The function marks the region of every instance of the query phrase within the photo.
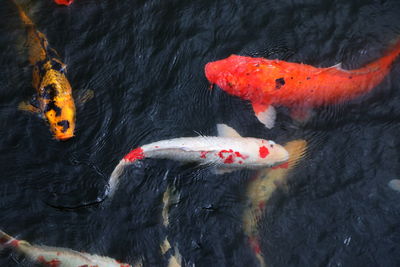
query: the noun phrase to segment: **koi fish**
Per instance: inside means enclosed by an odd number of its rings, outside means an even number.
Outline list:
[[[72,4],[74,0],[54,0],[55,3],[59,5],[63,5],[68,6]]]
[[[125,263],[121,263],[114,259],[107,257],[75,251],[70,249],[64,248],[40,246],[31,245],[31,244],[24,240],[18,240],[0,230],[0,249],[9,248],[23,255],[28,258],[33,262],[42,265],[40,266],[59,267],[78,267],[76,266],[85,267],[83,266],[90,267],[133,267],[130,265]]]
[[[46,36],[42,32],[38,31],[33,23],[20,6],[15,3],[18,8],[19,15],[26,28],[27,36],[27,45],[29,49],[29,63],[33,66],[32,79],[32,84],[36,91],[36,106],[23,102],[19,105],[19,109],[34,112],[40,113],[49,124],[51,131],[56,139],[61,140],[65,140],[74,136],[75,122],[75,115],[76,111],[71,86],[65,75],[66,69],[66,65],[61,61],[59,56],[56,51],[49,46]]]
[[[215,84],[228,93],[250,101],[256,116],[267,128],[273,128],[276,115],[274,106],[284,106],[291,109],[292,119],[303,120],[310,116],[312,108],[339,103],[353,99],[370,91],[380,83],[389,72],[393,62],[398,56],[400,52],[400,41],[380,58],[358,69],[350,70],[341,69],[341,63],[327,68],[319,68],[309,65],[278,60],[272,60],[234,55],[227,58],[206,64],[204,73],[211,84]]]
[[[307,142],[303,140],[295,140],[286,144],[284,147],[289,153],[290,161],[286,163],[273,167],[273,169],[266,169],[258,171],[255,176],[248,185],[246,193],[248,206],[244,211],[243,216],[243,228],[252,249],[261,266],[266,266],[261,250],[259,242],[258,223],[263,214],[268,201],[277,188],[277,184],[281,184],[285,183],[289,173],[298,163],[304,156],[307,148]]]
[[[257,169],[274,166],[282,163],[288,160],[288,152],[281,146],[273,142],[262,139],[241,137],[235,130],[228,126],[223,124],[218,124],[217,126],[219,137],[211,136],[187,137],[164,140],[148,144],[137,148],[128,153],[119,163],[113,171],[110,178],[107,193],[112,195],[116,188],[119,179],[125,167],[146,158],[170,159],[185,162],[195,162],[212,165],[216,167],[215,172],[219,174],[245,168],[252,169]]]
[[[167,231],[169,224],[169,210],[171,206],[179,201],[179,194],[174,187],[168,186],[167,190],[164,192],[162,200],[163,204],[162,215],[163,221],[163,225]],[[177,247],[172,248],[169,240],[168,233],[163,242],[160,246],[161,252],[163,256],[168,258],[168,267],[180,267],[182,262],[182,257]]]

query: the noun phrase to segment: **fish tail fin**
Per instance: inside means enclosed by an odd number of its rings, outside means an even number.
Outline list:
[[[134,149],[127,154],[119,163],[115,168],[112,173],[109,180],[108,187],[106,194],[110,197],[112,197],[117,187],[119,182],[119,178],[123,172],[126,166],[132,164],[138,160],[142,159],[145,157],[143,149],[141,147],[137,147],[139,148]]]
[[[34,26],[34,24],[30,18],[29,18],[21,5],[16,2],[18,1],[13,0],[12,1],[16,6],[18,9],[18,13],[21,19],[25,25],[30,26]]]
[[[397,38],[387,51],[384,54],[381,58],[372,62],[365,67],[367,67],[371,69],[378,68],[389,68],[391,65],[397,58],[400,54],[400,38]]]
[[[7,234],[1,230],[0,231],[0,251],[7,247],[8,247],[12,240],[14,240],[16,239],[11,236]]]
[[[108,183],[108,187],[106,193],[107,196],[111,198],[114,194],[118,186],[119,182],[119,178],[122,174],[126,166],[132,164],[132,163],[124,159],[122,159],[119,163],[114,169],[111,175]]]

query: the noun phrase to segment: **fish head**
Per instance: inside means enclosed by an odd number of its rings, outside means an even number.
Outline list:
[[[274,141],[261,139],[258,143],[258,157],[256,161],[257,165],[271,167],[279,165],[286,162],[289,158],[289,154],[287,150],[282,146],[278,144],[277,145]]]
[[[266,59],[258,58],[254,58],[235,55],[232,55],[227,58],[212,62],[207,63],[205,67],[205,73],[206,77],[211,84],[215,84],[228,93],[245,99],[251,99],[252,97],[259,98],[262,91],[266,88],[271,88],[275,85],[273,80],[265,79],[269,75],[261,75],[264,70],[264,65],[260,64]]]
[[[55,139],[60,140],[66,140],[74,136],[76,111],[71,88],[69,82],[63,74],[55,70],[49,70],[43,80],[47,82],[42,85],[39,91],[38,98],[41,104],[41,108],[44,116],[50,125],[50,129],[53,134]]]
[[[205,73],[206,77],[211,84],[215,84],[225,91],[229,93],[234,95],[241,96],[242,87],[238,78],[236,74],[236,68],[238,63],[237,60],[238,56],[232,55],[225,59],[207,63],[205,67]]]

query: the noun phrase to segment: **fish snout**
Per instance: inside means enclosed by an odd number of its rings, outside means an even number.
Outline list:
[[[67,140],[73,137],[74,137],[74,123],[67,120],[63,120],[58,122],[54,125],[53,124],[51,128],[54,135],[55,139],[63,141]]]
[[[289,160],[289,154],[287,150],[282,146],[272,141],[268,141],[268,146],[264,145],[260,147],[259,154],[260,152],[260,158],[264,158],[266,161],[266,163],[272,166],[278,165],[284,163]]]
[[[215,84],[218,78],[219,69],[217,65],[218,65],[217,62],[210,62],[205,65],[205,75],[207,79],[211,84]]]

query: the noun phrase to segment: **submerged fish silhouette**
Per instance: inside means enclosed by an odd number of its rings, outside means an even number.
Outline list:
[[[50,129],[57,140],[65,140],[74,136],[75,122],[75,115],[76,111],[71,86],[65,75],[66,69],[66,65],[61,61],[57,52],[48,45],[48,41],[43,33],[37,30],[34,24],[19,5],[14,1],[17,7],[21,19],[26,27],[27,35],[27,45],[29,49],[29,63],[33,65],[32,84],[36,91],[37,107],[24,102],[19,105],[19,109],[23,110],[41,113],[50,125]]]
[[[256,116],[268,129],[273,127],[276,115],[273,106],[284,106],[292,109],[292,118],[306,119],[313,107],[334,104],[349,100],[366,93],[379,84],[389,72],[391,65],[400,53],[400,42],[378,59],[358,69],[350,70],[341,69],[340,64],[327,68],[319,68],[309,65],[278,60],[270,60],[263,58],[256,58],[232,55],[228,58],[206,64],[204,73],[211,84],[215,84],[228,93],[242,98],[251,101]]]
[[[255,255],[259,262],[261,267],[266,266],[260,245],[260,235],[258,229],[260,220],[263,216],[268,201],[277,188],[278,184],[285,185],[288,176],[295,167],[304,156],[306,154],[307,146],[307,142],[304,140],[299,139],[299,140],[290,141],[283,147],[289,152],[290,161],[283,165],[277,166],[272,169],[266,169],[258,171],[254,177],[248,184],[246,192],[247,203],[246,204],[246,208],[243,213],[243,228],[244,232],[248,238],[251,247]]]
[[[93,266],[100,267],[131,267],[131,265],[119,262],[114,259],[107,257],[75,251],[70,249],[56,247],[38,246],[32,245],[26,241],[16,239],[12,237],[0,230],[0,249],[8,247],[28,258],[33,262],[42,265],[40,266],[61,267]]]
[[[256,169],[275,166],[288,160],[288,152],[281,146],[273,142],[262,139],[241,137],[234,129],[223,124],[217,125],[219,137],[212,136],[184,137],[160,141],[144,145],[131,151],[121,160],[112,173],[109,182],[109,189],[108,194],[112,195],[117,186],[119,178],[125,167],[139,160],[146,158],[153,158],[170,159],[185,162],[197,162],[203,164],[209,164],[215,166],[216,173],[223,173],[245,168]]]

